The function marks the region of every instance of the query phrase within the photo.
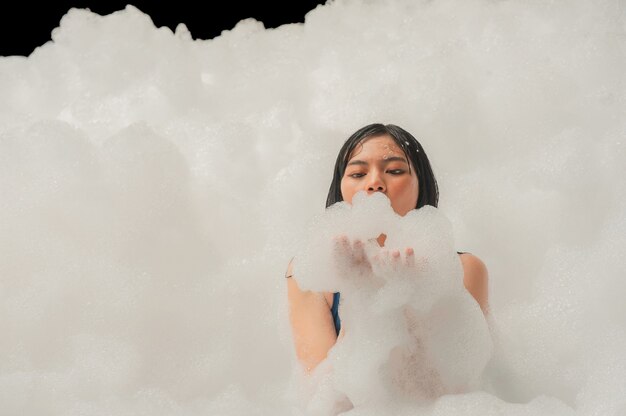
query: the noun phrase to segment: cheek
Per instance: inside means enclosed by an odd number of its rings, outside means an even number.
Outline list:
[[[412,179],[403,183],[397,183],[393,191],[392,206],[399,215],[403,216],[416,207],[418,196],[417,184]]]
[[[419,183],[417,179],[415,179],[413,186],[414,192],[413,190],[412,201],[412,206],[414,209],[417,204],[417,200],[419,199]]]
[[[418,198],[418,183],[416,179],[412,178],[407,181],[403,183],[399,183],[396,189],[398,193],[402,195],[404,200],[409,203],[415,206]]]
[[[419,184],[417,178],[413,178],[411,181],[410,185],[412,201],[416,203],[418,198],[419,188],[418,190]]]
[[[344,201],[351,203],[352,197],[354,193],[350,186],[343,180],[341,181],[341,185],[340,187],[342,196]]]

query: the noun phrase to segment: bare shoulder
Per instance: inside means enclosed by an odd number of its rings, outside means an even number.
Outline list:
[[[287,282],[287,287],[288,285],[290,299],[297,299],[301,297],[306,293],[301,290],[294,275],[294,268],[293,264],[295,260],[293,258],[289,261],[285,275]]]
[[[288,285],[292,292],[302,295],[306,294],[319,296],[323,295],[324,298],[329,307],[331,307],[333,300],[333,293],[329,292],[313,293],[309,291],[304,291],[300,289],[297,283],[296,277],[294,273],[294,259],[292,258],[288,264],[286,273],[284,277],[288,277]]]
[[[289,277],[293,276],[293,266],[294,258],[292,258],[289,262],[287,267],[287,271],[286,272],[285,277]]]
[[[488,271],[486,266],[482,260],[476,256],[470,253],[465,253],[460,255],[460,259],[463,267],[464,274],[463,281],[465,287],[476,300],[484,312],[487,312],[488,292]]]
[[[464,253],[460,255],[460,257],[464,271],[464,279],[477,280],[488,280],[488,273],[487,268],[483,261],[478,257],[473,254],[469,253]]]

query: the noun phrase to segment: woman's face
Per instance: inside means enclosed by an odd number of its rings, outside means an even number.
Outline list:
[[[365,191],[369,194],[376,192],[382,192],[390,199],[392,207],[396,213],[402,216],[416,207],[418,196],[418,179],[412,165],[409,173],[409,162],[402,150],[388,134],[369,138],[357,145],[351,154],[341,181],[341,191],[344,201],[352,204],[352,198],[359,191]]]

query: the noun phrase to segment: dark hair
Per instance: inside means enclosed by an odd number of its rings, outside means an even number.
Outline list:
[[[357,145],[367,139],[385,135],[389,135],[402,150],[416,171],[419,185],[419,192],[416,207],[418,209],[425,205],[438,206],[438,186],[428,158],[420,143],[409,133],[400,127],[392,124],[385,125],[376,123],[368,125],[359,129],[349,137],[340,150],[335,164],[333,177],[326,202],[326,208],[344,199],[341,193],[341,181],[346,169],[349,156]]]

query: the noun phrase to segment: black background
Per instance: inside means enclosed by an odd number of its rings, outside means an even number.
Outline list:
[[[274,28],[287,23],[304,22],[304,15],[318,5],[325,4],[325,0],[296,0],[275,2],[259,0],[238,1],[234,2],[223,1],[177,1],[173,2],[153,0],[134,0],[97,2],[93,1],[64,1],[44,0],[37,3],[19,0],[14,3],[5,4],[0,10],[0,56],[20,55],[27,56],[38,46],[42,45],[51,39],[51,33],[70,8],[87,8],[102,16],[124,8],[127,4],[131,4],[150,16],[157,27],[167,26],[174,31],[178,23],[185,23],[194,39],[209,39],[219,35],[224,30],[231,30],[239,20],[251,17],[263,22],[266,28]]]

